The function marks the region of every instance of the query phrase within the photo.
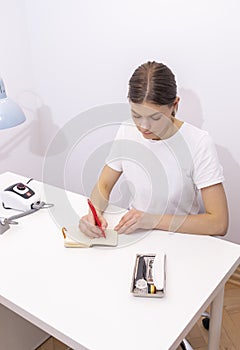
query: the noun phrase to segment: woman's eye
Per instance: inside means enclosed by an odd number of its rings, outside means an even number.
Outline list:
[[[153,116],[150,118],[155,121],[156,121],[161,119],[162,117],[162,116],[160,113],[159,115]]]
[[[141,116],[139,115],[134,115],[133,113],[133,117],[137,119],[141,118]]]
[[[154,116],[150,116],[147,118],[154,120],[152,121],[157,121],[161,119],[162,117],[162,115],[160,114],[158,114]],[[132,115],[134,119],[139,119],[143,117],[140,115],[132,114]]]

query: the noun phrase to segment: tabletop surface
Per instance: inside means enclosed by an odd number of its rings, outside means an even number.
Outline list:
[[[1,269],[0,302],[49,333],[75,349],[105,350],[140,349],[157,349],[161,350],[174,349],[182,337],[186,335],[190,328],[240,263],[240,246],[217,238],[160,231],[142,232],[130,235],[122,235],[119,240],[119,246],[115,248],[92,248],[88,249],[64,248],[60,226],[48,210],[44,209],[18,220],[19,224],[13,226],[0,237],[0,257]],[[130,292],[131,283],[136,253],[157,253],[158,251],[167,253],[167,270],[166,293],[165,298],[136,298]],[[88,211],[86,197],[68,191],[67,195],[73,211],[80,216]],[[27,181],[24,177],[11,173],[0,174],[0,190],[18,181]],[[117,213],[113,215],[106,215],[110,226],[116,224],[123,213]],[[31,186],[42,192],[42,184],[32,180]],[[7,217],[14,213],[0,208],[0,215]],[[56,201],[55,208],[59,205]]]

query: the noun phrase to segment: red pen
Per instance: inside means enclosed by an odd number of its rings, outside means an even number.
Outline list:
[[[88,200],[88,204],[90,208],[95,220],[95,224],[100,228],[104,238],[106,238],[106,236],[104,230],[102,229],[102,225],[100,220],[97,214],[96,210],[94,206],[90,200],[89,198]]]

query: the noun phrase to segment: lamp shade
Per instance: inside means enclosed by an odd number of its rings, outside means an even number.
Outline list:
[[[26,119],[24,114],[20,107],[14,101],[7,97],[4,84],[2,79],[0,77],[0,129],[4,129],[13,127],[18,125],[24,122]]]

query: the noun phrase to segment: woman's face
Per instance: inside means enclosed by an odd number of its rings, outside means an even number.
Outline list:
[[[137,128],[142,134],[144,138],[149,139],[158,140],[163,139],[167,135],[169,128],[171,128],[173,123],[172,120],[172,113],[175,106],[170,107],[166,105],[158,105],[147,102],[140,104],[130,102],[131,109],[132,115],[133,120]]]

